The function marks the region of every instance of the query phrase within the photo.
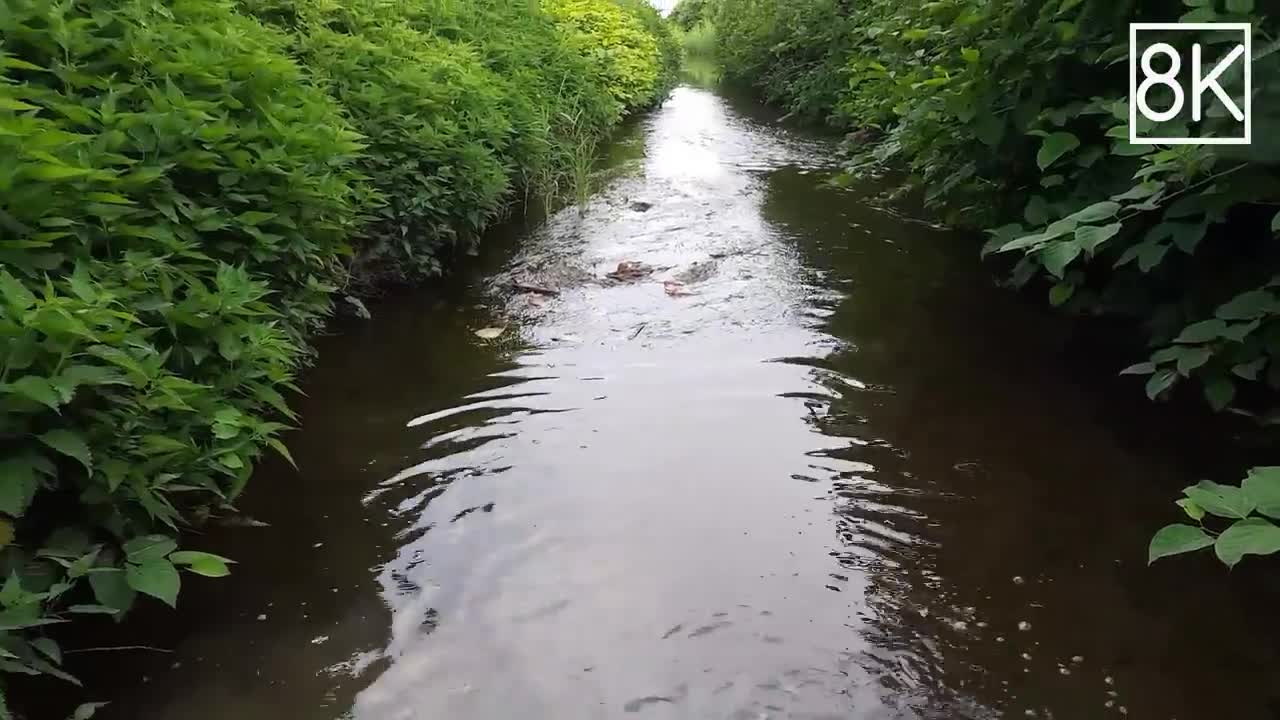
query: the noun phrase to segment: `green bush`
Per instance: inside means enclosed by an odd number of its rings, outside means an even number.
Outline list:
[[[555,185],[573,161],[629,111],[658,99],[667,65],[646,16],[605,0],[580,0],[551,14],[535,5],[491,0],[415,4],[362,0],[339,5],[321,0],[105,0],[91,5],[38,0],[5,0],[0,17],[0,575],[0,671],[61,676],[59,646],[43,631],[82,614],[123,615],[142,593],[173,606],[181,584],[179,568],[211,577],[228,574],[227,559],[177,548],[178,532],[211,513],[226,511],[245,487],[254,461],[268,446],[288,456],[277,436],[293,416],[284,398],[307,351],[306,338],[329,314],[333,295],[372,264],[406,277],[437,272],[455,248],[470,243],[524,191]]]
[[[307,329],[324,318],[353,223],[371,196],[351,166],[362,146],[330,101],[283,52],[285,38],[215,0],[120,0],[87,6],[36,0],[7,0],[0,22],[0,265],[0,571],[9,580],[0,591],[0,667],[9,672],[57,672],[58,647],[38,630],[78,613],[123,613],[139,591],[173,604],[180,583],[175,564],[209,575],[225,572],[225,562],[210,556],[176,552],[171,536],[192,510],[229,503],[242,491],[252,462],[282,427],[272,416],[289,415],[279,389],[290,387]],[[96,603],[78,586],[88,578]]]
[[[1198,391],[1215,411],[1228,409],[1272,425],[1280,420],[1280,255],[1272,249],[1280,228],[1280,141],[1273,131],[1280,123],[1280,18],[1252,0],[1049,0],[949,0],[919,4],[880,0],[852,3],[839,0],[710,0],[719,33],[719,53],[729,72],[756,84],[773,100],[852,131],[849,168],[852,175],[888,168],[909,170],[908,183],[957,224],[986,228],[990,239],[983,251],[1015,258],[1009,284],[1040,289],[1052,304],[1080,314],[1121,316],[1144,331],[1149,357],[1122,372],[1145,377],[1147,396],[1161,400],[1187,386]],[[1249,22],[1253,32],[1253,147],[1129,144],[1128,91],[1129,22]],[[1143,119],[1138,129],[1148,136],[1175,137],[1221,128],[1225,114],[1212,108],[1198,128],[1177,118],[1157,126]],[[1163,39],[1187,50],[1192,42],[1222,47],[1210,32],[1189,39],[1185,33]],[[1239,72],[1221,78],[1228,92],[1240,99],[1245,89]],[[1241,517],[1254,530],[1267,521]],[[1186,532],[1182,537],[1202,543],[1203,537]]]

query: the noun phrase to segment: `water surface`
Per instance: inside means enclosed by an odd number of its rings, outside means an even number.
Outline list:
[[[832,188],[833,143],[789,131],[764,114],[703,89],[684,87],[613,146],[603,188],[588,203],[498,239],[450,290],[396,297],[375,308],[375,319],[325,339],[300,406],[306,424],[287,438],[300,470],[268,462],[254,480],[245,509],[272,526],[213,532],[203,543],[242,560],[230,580],[187,580],[181,615],[156,622],[156,641],[175,653],[121,659],[112,717],[184,720],[296,718],[376,720],[644,718],[1103,718],[1275,718],[1275,612],[1250,599],[1208,560],[1144,567],[1145,538],[1172,516],[1171,495],[1197,472],[1229,464],[1224,450],[1140,399],[1139,388],[1100,382],[1069,345],[1065,325],[994,286],[977,261],[974,240],[882,208],[870,187]],[[652,265],[652,275],[621,284],[606,278],[624,260]],[[511,292],[512,281],[559,287],[557,298]],[[486,326],[506,328],[495,341],[473,334]]]

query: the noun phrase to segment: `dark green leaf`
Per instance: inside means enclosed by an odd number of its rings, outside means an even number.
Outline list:
[[[124,544],[123,548],[126,553],[130,563],[145,564],[164,557],[177,549],[177,543],[173,538],[158,534],[152,534],[131,539]]]
[[[132,606],[135,599],[135,591],[129,584],[123,571],[114,571],[110,572],[98,572],[90,573],[89,580],[96,599],[101,605],[115,609],[122,613],[128,611]]]
[[[55,429],[38,436],[41,442],[62,454],[77,460],[84,466],[87,472],[92,473],[92,457],[90,449],[81,436],[71,431],[60,429]]]
[[[1064,155],[1080,146],[1080,142],[1076,136],[1067,132],[1056,132],[1045,137],[1037,156],[1037,163],[1040,169],[1044,170]]]
[[[1056,277],[1062,278],[1065,271],[1066,266],[1080,254],[1082,250],[1081,246],[1075,241],[1055,241],[1041,251],[1040,258],[1047,270]]]
[[[176,565],[185,565],[192,572],[209,577],[222,577],[230,574],[228,563],[234,562],[218,555],[194,551],[179,551],[171,554],[168,559]]]
[[[19,456],[0,461],[0,511],[12,517],[19,517],[23,515],[33,498],[39,485],[35,466],[30,457]]]
[[[1209,513],[1220,517],[1235,518],[1246,518],[1254,508],[1253,502],[1246,496],[1241,488],[1213,483],[1209,481],[1202,481],[1195,486],[1184,488],[1183,494]]]
[[[1153,537],[1149,544],[1148,557],[1149,564],[1160,558],[1190,552],[1208,547],[1214,544],[1214,539],[1206,533],[1200,527],[1183,524],[1171,524],[1158,531]]]
[[[1247,554],[1267,555],[1280,551],[1280,528],[1261,518],[1251,518],[1238,521],[1220,535],[1215,542],[1215,553],[1221,561],[1229,567],[1233,567]]]
[[[1256,507],[1257,511],[1270,517],[1280,518],[1280,466],[1261,466],[1251,468],[1242,484],[1242,489],[1246,496]]]
[[[139,565],[130,563],[126,566],[125,575],[129,586],[138,592],[157,598],[172,607],[176,607],[176,602],[180,587],[180,576],[174,565],[164,558]]]
[[[1221,411],[1229,405],[1235,396],[1235,383],[1227,376],[1217,376],[1205,382],[1204,390],[1206,399],[1210,406],[1216,411]]]
[[[1222,337],[1223,332],[1227,330],[1227,325],[1224,321],[1215,318],[1198,322],[1184,328],[1174,341],[1180,343],[1202,343],[1211,341]]]
[[[1084,226],[1076,230],[1075,239],[1082,247],[1090,253],[1094,252],[1098,246],[1117,235],[1122,227],[1121,223],[1113,223],[1103,226]]]
[[[1177,372],[1173,370],[1165,369],[1156,371],[1148,380],[1145,387],[1145,391],[1148,397],[1153,400],[1161,395],[1177,380],[1178,376]]]

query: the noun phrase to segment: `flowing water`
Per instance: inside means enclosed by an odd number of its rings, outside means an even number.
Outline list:
[[[833,143],[799,134],[711,90],[686,86],[614,144],[600,191],[586,204],[496,238],[451,288],[394,298],[321,343],[320,363],[305,380],[304,427],[287,438],[300,470],[268,461],[255,478],[245,510],[271,527],[235,528],[192,541],[241,560],[229,580],[186,579],[182,612],[133,626],[173,653],[94,654],[93,686],[117,688],[105,717],[183,720],[295,718],[377,720],[644,718],[1278,718],[1274,609],[1205,557],[1144,566],[1146,537],[1176,516],[1171,496],[1198,472],[1233,466],[1225,448],[1140,398],[1140,388],[1104,379],[1059,319],[995,287],[977,260],[975,241],[872,203],[873,188],[832,186]],[[512,282],[558,288],[558,296],[512,292]],[[610,278],[624,260],[651,268]],[[481,328],[504,328],[493,340],[475,336]]]

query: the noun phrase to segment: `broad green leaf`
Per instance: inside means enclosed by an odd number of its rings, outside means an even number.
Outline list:
[[[1241,488],[1232,486],[1222,485],[1208,481],[1202,481],[1195,486],[1185,488],[1182,493],[1207,512],[1216,516],[1241,519],[1247,517],[1254,508],[1254,503],[1246,496]]]
[[[62,403],[62,396],[48,379],[32,375],[26,375],[7,385],[0,385],[0,389],[29,398],[54,410],[58,410]]]
[[[164,557],[177,549],[177,542],[172,538],[158,533],[134,538],[125,543],[123,547],[130,563],[139,564],[145,564]]]
[[[1184,328],[1180,334],[1175,338],[1175,342],[1182,343],[1204,343],[1220,338],[1228,326],[1224,321],[1215,318],[1198,322]]]
[[[1075,135],[1065,132],[1055,132],[1045,138],[1037,155],[1037,163],[1040,169],[1044,170],[1064,155],[1080,146],[1079,140]]]
[[[1146,375],[1155,372],[1156,368],[1154,364],[1150,362],[1142,362],[1130,366],[1120,371],[1119,375]]]
[[[84,703],[78,706],[69,720],[91,720],[96,714],[98,710],[108,705],[108,702],[93,702],[89,703]]]
[[[1183,498],[1176,501],[1176,504],[1183,509],[1186,514],[1193,520],[1200,521],[1204,518],[1206,514],[1203,508],[1202,508],[1189,498]]]
[[[1235,384],[1228,376],[1218,376],[1206,381],[1204,385],[1205,397],[1211,408],[1217,411],[1222,411],[1230,404],[1234,397],[1236,389]]]
[[[1113,218],[1120,209],[1120,204],[1112,201],[1102,201],[1093,204],[1069,216],[1073,218],[1078,222],[1082,224],[1091,223],[1095,223],[1102,220]]]
[[[19,280],[0,267],[0,298],[9,305],[20,310],[25,310],[33,306],[36,302],[36,298]]]
[[[38,436],[41,442],[60,453],[78,460],[85,468],[87,472],[92,473],[93,467],[91,450],[80,435],[71,431],[63,429],[55,429]]]
[[[34,463],[30,457],[20,456],[0,461],[0,511],[12,517],[19,517],[23,515],[33,498],[39,486],[39,482]]]
[[[1185,376],[1189,376],[1191,372],[1205,364],[1213,356],[1213,351],[1209,348],[1201,346],[1192,348],[1178,348],[1180,351],[1177,361],[1177,369],[1179,373]]]
[[[1242,484],[1242,490],[1248,498],[1256,507],[1257,512],[1275,518],[1280,518],[1280,466],[1258,466],[1250,469]]]
[[[1252,290],[1236,296],[1226,303],[1218,307],[1215,313],[1216,317],[1225,320],[1251,320],[1280,311],[1280,306],[1272,294],[1264,290]]]
[[[1158,531],[1152,538],[1149,545],[1148,556],[1149,565],[1159,558],[1190,552],[1208,547],[1214,544],[1214,539],[1210,536],[1200,527],[1183,524],[1171,524]]]
[[[1265,519],[1258,518],[1242,519],[1235,523],[1218,537],[1214,545],[1215,553],[1219,559],[1229,567],[1233,567],[1247,554],[1266,555],[1280,551],[1280,528]]]
[[[164,558],[140,565],[126,564],[125,575],[129,586],[138,592],[157,598],[172,607],[176,607],[176,602],[180,587],[180,576],[174,565]]]
[[[1179,376],[1175,370],[1164,369],[1154,372],[1146,384],[1145,391],[1148,397],[1154,400],[1165,392],[1168,388],[1172,386]]]
[[[209,577],[222,577],[230,574],[228,564],[234,562],[224,557],[197,551],[179,551],[171,554],[168,559],[176,565],[185,565],[192,572]]]
[[[1272,218],[1271,225],[1271,230],[1275,233],[1280,233],[1280,211]]]
[[[1226,0],[1226,8],[1228,12],[1243,14],[1253,13],[1254,7],[1254,0]]]
[[[1049,300],[1052,306],[1058,307],[1067,302],[1074,293],[1075,285],[1067,282],[1061,282],[1054,285],[1049,292]]]
[[[1103,226],[1087,226],[1078,228],[1075,233],[1075,240],[1086,250],[1091,253],[1100,245],[1118,234],[1121,228],[1121,223],[1113,223]]]
[[[122,614],[131,608],[135,599],[136,591],[129,585],[124,571],[115,570],[107,572],[94,572],[89,574],[89,582],[95,597],[101,605],[114,609]]]
[[[1055,241],[1041,251],[1040,257],[1041,261],[1049,272],[1057,278],[1062,278],[1066,268],[1082,251],[1081,245],[1074,241]]]

